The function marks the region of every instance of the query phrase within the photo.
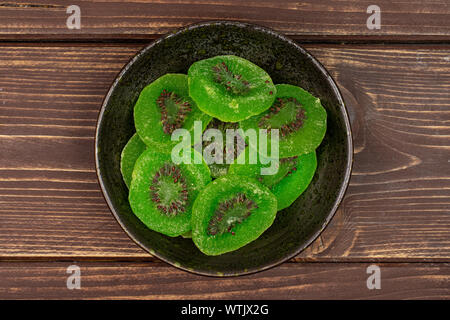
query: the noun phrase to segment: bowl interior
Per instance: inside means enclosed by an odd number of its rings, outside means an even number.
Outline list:
[[[265,269],[280,263],[297,254],[314,240],[332,217],[346,189],[351,167],[352,149],[349,122],[341,97],[333,81],[319,63],[295,43],[267,29],[251,25],[227,22],[215,22],[192,26],[158,40],[141,51],[121,72],[106,97],[99,117],[96,140],[96,151],[97,171],[104,195],[115,217],[130,237],[152,254],[163,260],[183,269],[206,275],[235,275],[249,273]],[[120,171],[120,157],[123,147],[135,131],[133,120],[133,107],[142,89],[157,78],[167,73],[185,73],[193,62],[213,56],[231,54],[246,58],[266,70],[276,84],[285,83],[300,86],[320,98],[328,114],[326,136],[317,151],[318,166],[314,179],[306,191],[288,208],[278,213],[274,224],[257,240],[234,252],[214,257],[206,256],[198,250],[190,239],[171,238],[150,230],[132,213],[128,201],[128,190],[122,179]]]

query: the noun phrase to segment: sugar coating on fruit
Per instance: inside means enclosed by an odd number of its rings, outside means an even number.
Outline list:
[[[155,204],[158,210],[162,213],[168,216],[175,216],[181,213],[185,212],[188,199],[188,193],[186,181],[181,172],[179,167],[173,164],[165,163],[155,174],[152,179],[152,183],[150,186],[150,195],[151,199]]]
[[[262,117],[258,123],[259,128],[266,128],[269,133],[271,129],[279,129],[280,136],[284,137],[300,129],[303,125],[306,114],[302,105],[295,97],[278,97],[270,108],[267,114]]]
[[[207,231],[209,235],[221,235],[227,232],[236,235],[232,228],[241,223],[250,216],[253,210],[258,208],[257,204],[246,196],[245,193],[239,193],[227,200],[220,202],[217,207],[212,218],[209,220]]]
[[[168,134],[172,134],[175,129],[181,128],[187,115],[192,111],[191,105],[189,101],[184,98],[179,96],[175,93],[164,89],[161,93],[156,102],[160,109],[161,113],[161,120],[163,127],[164,133]]]
[[[232,99],[228,105],[233,109],[235,109],[235,112],[238,112],[239,105],[238,100],[237,102],[234,98],[233,101]]]

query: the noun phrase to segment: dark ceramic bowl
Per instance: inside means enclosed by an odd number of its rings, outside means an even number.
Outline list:
[[[113,214],[122,227],[132,239],[151,254],[179,268],[203,275],[226,276],[241,275],[264,270],[279,264],[298,254],[320,234],[333,216],[344,195],[350,176],[353,150],[349,119],[341,96],[334,81],[320,63],[293,41],[266,28],[242,23],[218,21],[193,25],[158,39],[138,53],[124,68],[114,82],[105,98],[98,120],[96,136],[96,168],[102,191]],[[120,171],[120,157],[123,147],[135,131],[133,120],[133,107],[142,89],[157,78],[167,73],[185,73],[193,62],[218,55],[240,55],[266,70],[276,84],[283,83],[297,85],[307,90],[320,99],[328,114],[326,136],[317,151],[318,166],[314,179],[306,191],[288,208],[279,213],[273,225],[257,240],[236,251],[218,256],[206,256],[199,251],[190,239],[168,237],[147,228],[131,211],[128,200],[128,190],[122,179]]]

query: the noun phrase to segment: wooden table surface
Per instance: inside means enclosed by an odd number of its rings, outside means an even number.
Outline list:
[[[371,1],[327,0],[290,1],[284,0],[199,1],[188,0],[76,1],[0,1],[0,298],[109,298],[192,299],[215,298],[237,299],[386,298],[450,298],[450,0]],[[351,118],[355,148],[353,173],[345,198],[332,222],[314,243],[296,258],[271,270],[247,276],[225,279],[197,276],[174,268],[149,255],[131,241],[112,216],[100,191],[94,164],[94,137],[96,121],[102,100],[115,76],[134,54],[160,35],[191,23],[217,19],[245,21],[270,27],[297,40],[323,64],[335,79],[343,95]],[[67,267],[74,264],[81,269],[81,290],[70,290],[66,288]],[[81,8],[81,29],[68,29],[66,8],[73,3]],[[367,6],[377,4],[381,10],[381,29],[367,29]],[[381,289],[367,289],[367,267],[374,264],[381,268]]]

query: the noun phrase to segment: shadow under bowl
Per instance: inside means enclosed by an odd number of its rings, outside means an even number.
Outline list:
[[[316,239],[330,221],[342,199],[348,184],[351,171],[353,150],[350,124],[343,100],[334,81],[320,63],[293,41],[269,29],[254,25],[236,22],[215,21],[190,26],[156,40],[137,54],[122,70],[112,85],[104,100],[98,119],[95,144],[96,168],[102,191],[115,218],[130,237],[145,250],[164,261],[184,270],[204,275],[221,276],[241,275],[264,270],[277,265],[295,256]],[[299,86],[307,90],[320,99],[327,112],[327,130],[325,138],[317,150],[318,166],[313,180],[305,192],[289,207],[278,213],[275,222],[260,238],[236,251],[218,256],[206,256],[197,249],[191,240],[180,237],[172,238],[148,229],[132,212],[128,200],[128,190],[122,179],[120,168],[120,157],[122,149],[135,131],[133,119],[133,108],[142,89],[156,79],[167,73],[186,73],[193,62],[218,55],[236,55],[249,60],[266,70],[276,84],[285,83]]]

